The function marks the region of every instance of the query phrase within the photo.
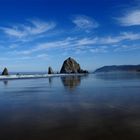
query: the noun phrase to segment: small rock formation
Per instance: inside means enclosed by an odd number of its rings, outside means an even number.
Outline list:
[[[48,70],[48,74],[54,74],[54,73],[51,67],[49,67]]]
[[[9,75],[7,67],[6,69],[5,67],[2,73],[2,75],[6,75],[5,76]]]
[[[88,73],[88,71],[82,70],[80,66],[81,65],[77,63],[73,58],[69,57],[69,58],[65,60],[60,71],[60,73],[70,73],[68,74],[73,73]]]

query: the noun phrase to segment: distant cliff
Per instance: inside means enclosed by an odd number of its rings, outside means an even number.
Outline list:
[[[96,72],[94,73],[101,72],[111,72],[120,71],[124,71],[125,73],[125,71],[129,72],[133,71],[131,72],[140,72],[140,65],[120,65],[118,66],[114,65],[112,66],[106,66],[99,68],[93,72]]]

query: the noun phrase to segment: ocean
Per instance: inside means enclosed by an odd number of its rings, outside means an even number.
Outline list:
[[[0,82],[0,140],[139,140],[140,138],[140,73],[101,73],[99,74],[80,75],[70,76],[56,77],[33,79],[2,80]]]

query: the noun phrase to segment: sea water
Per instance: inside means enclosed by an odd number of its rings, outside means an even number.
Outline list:
[[[1,80],[0,83],[0,140],[139,140],[140,138],[140,73],[106,73],[102,74],[95,74],[71,76],[55,77],[35,79],[6,80]]]

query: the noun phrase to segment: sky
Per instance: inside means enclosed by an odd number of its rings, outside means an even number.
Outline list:
[[[0,0],[0,71],[2,71],[4,67],[8,67],[9,71],[16,72],[42,71],[43,72],[47,71],[48,67],[51,66],[56,71],[60,70],[64,60],[69,57],[73,57],[80,64],[82,68],[91,71],[106,65],[140,64],[140,0]]]

